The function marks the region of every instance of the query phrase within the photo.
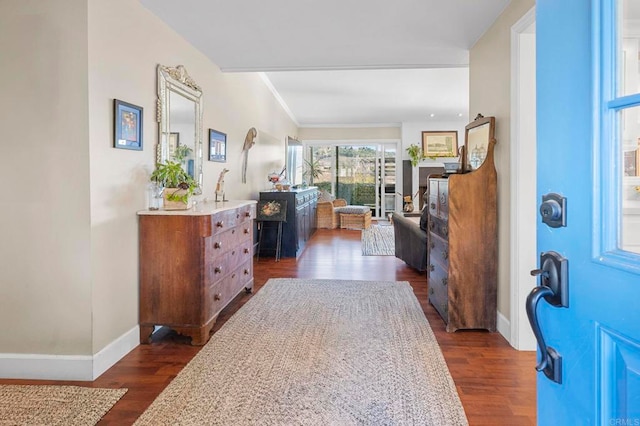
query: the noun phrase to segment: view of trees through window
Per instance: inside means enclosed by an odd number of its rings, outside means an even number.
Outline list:
[[[311,146],[307,163],[307,178],[308,183],[332,194],[337,198],[343,198],[351,205],[364,205],[372,207],[374,217],[394,210],[395,192],[395,146],[391,148],[380,145],[324,145],[322,146]],[[380,194],[376,198],[376,191],[380,191],[378,183],[383,181],[385,185],[385,197]],[[380,202],[383,198],[385,202],[385,212],[380,211]],[[387,192],[391,193],[390,202],[386,202]],[[380,167],[382,158],[384,158],[384,167]],[[384,180],[380,178],[384,172]]]

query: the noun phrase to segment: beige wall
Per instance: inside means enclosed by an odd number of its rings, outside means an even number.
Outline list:
[[[227,163],[204,162],[204,196],[212,197],[216,180],[223,167],[230,169],[225,179],[228,198],[256,198],[259,191],[268,187],[267,174],[273,169],[281,169],[284,163],[284,146],[286,135],[295,136],[298,130],[257,74],[226,74],[134,0],[55,0],[0,1],[0,52],[3,95],[0,104],[4,152],[0,159],[2,181],[11,188],[0,200],[4,236],[0,245],[0,267],[2,274],[0,319],[5,325],[0,333],[0,353],[18,354],[93,355],[138,325],[138,266],[137,211],[146,208],[145,187],[154,164],[157,135],[156,112],[156,64],[183,65],[204,91],[203,133],[206,138],[211,127],[228,134]],[[113,98],[144,107],[143,151],[113,149]],[[249,127],[257,127],[258,136],[249,156],[248,184],[242,184],[240,178],[242,144]]]
[[[513,0],[493,25],[473,47],[470,52],[470,90],[469,115],[472,120],[478,113],[496,117],[496,143],[495,160],[498,176],[498,210],[499,246],[498,311],[508,319],[510,315],[509,259],[510,249],[509,239],[510,225],[510,117],[510,86],[511,48],[510,43],[512,26],[536,4],[534,0]]]
[[[145,208],[145,187],[154,162],[158,131],[156,121],[156,67],[158,63],[171,66],[182,64],[203,90],[203,141],[205,154],[203,185],[204,196],[212,197],[217,177],[225,166],[231,171],[225,175],[225,187],[231,199],[257,198],[259,191],[268,187],[267,174],[274,169],[281,170],[284,164],[284,143],[287,135],[295,136],[297,129],[257,74],[222,74],[217,66],[135,0],[89,0],[89,68],[91,156],[92,256],[94,336],[93,347],[94,353],[138,323],[138,291],[137,222],[136,211]],[[140,152],[112,148],[113,97],[144,107],[144,150]],[[216,163],[207,161],[209,127],[227,133],[227,163]],[[245,136],[251,126],[259,130],[255,146],[250,150],[247,183],[241,184],[241,154]]]
[[[85,0],[63,0],[52,2],[27,0],[23,1],[0,1],[0,79],[1,83],[0,112],[2,153],[0,157],[0,178],[5,189],[0,199],[2,237],[0,241],[0,323],[0,353],[46,352],[52,354],[86,354],[91,352],[91,292],[89,152],[88,88],[87,77],[87,6]]]

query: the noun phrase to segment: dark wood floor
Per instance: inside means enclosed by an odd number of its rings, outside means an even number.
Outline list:
[[[409,281],[434,331],[460,395],[470,425],[535,425],[535,353],[515,351],[500,334],[483,331],[462,331],[447,333],[438,314],[427,302],[427,283],[424,274],[415,271],[393,256],[361,256],[360,231],[342,230],[319,230],[312,239],[300,259],[284,259],[276,263],[273,258],[261,258],[255,265],[255,295],[269,278],[276,277]],[[162,330],[150,345],[140,345],[93,382],[30,381],[20,380],[0,380],[0,384],[36,383],[41,384],[69,384],[94,387],[129,388],[128,392],[98,424],[105,425],[127,425],[133,422],[192,358],[200,348],[188,345],[188,340],[170,331]],[[251,296],[242,293],[224,310],[214,328],[214,334]]]

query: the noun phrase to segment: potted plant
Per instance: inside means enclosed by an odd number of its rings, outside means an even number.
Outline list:
[[[159,183],[164,187],[163,194],[165,210],[183,210],[191,207],[191,197],[198,186],[196,181],[184,170],[181,164],[177,162],[168,161],[164,163],[157,164],[156,168],[150,177],[151,181]]]
[[[408,152],[411,162],[412,166],[417,166],[419,162],[423,157],[422,156],[422,150],[419,146],[415,144],[411,144],[406,150]]]
[[[322,165],[318,159],[312,161],[305,159],[304,162],[304,166],[303,177],[305,177],[309,180],[312,185],[314,180],[320,177],[322,173]]]

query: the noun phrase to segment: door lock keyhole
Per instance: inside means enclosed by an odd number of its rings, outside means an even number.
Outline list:
[[[556,193],[550,193],[542,196],[542,203],[539,210],[542,217],[542,222],[553,228],[563,227],[566,226],[566,198]]]

